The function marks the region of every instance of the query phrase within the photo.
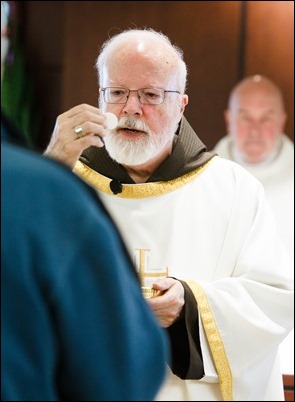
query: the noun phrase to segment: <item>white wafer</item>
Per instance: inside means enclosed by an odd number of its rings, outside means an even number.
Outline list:
[[[118,119],[116,115],[110,112],[107,112],[104,114],[106,118],[106,125],[108,129],[112,130],[116,128],[118,124]]]

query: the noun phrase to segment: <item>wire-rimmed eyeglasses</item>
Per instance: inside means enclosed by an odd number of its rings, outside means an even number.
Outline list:
[[[107,103],[116,104],[125,104],[129,98],[130,92],[137,92],[138,98],[141,104],[158,105],[163,103],[165,99],[165,93],[176,93],[180,94],[180,91],[169,90],[165,90],[162,88],[153,87],[155,88],[143,88],[135,90],[131,90],[127,88],[119,87],[106,87],[100,89],[103,94],[104,101]]]

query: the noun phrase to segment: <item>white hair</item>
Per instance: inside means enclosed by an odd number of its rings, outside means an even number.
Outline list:
[[[179,81],[180,88],[178,89],[184,94],[186,89],[187,75],[187,67],[184,61],[183,56],[183,51],[179,48],[171,43],[170,39],[162,33],[149,28],[150,29],[127,29],[105,41],[101,48],[100,54],[97,58],[95,65],[98,73],[98,79],[99,84],[102,76],[102,71],[107,61],[108,57],[114,48],[121,43],[122,43],[129,39],[135,38],[139,36],[148,38],[152,39],[156,39],[164,43],[170,47],[172,52],[174,52],[178,59]]]

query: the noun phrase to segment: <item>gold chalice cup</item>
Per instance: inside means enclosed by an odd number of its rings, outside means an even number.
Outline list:
[[[141,286],[142,292],[142,293],[145,299],[146,299],[158,296],[162,294],[162,292],[158,290],[154,289],[151,287],[143,286],[142,288]]]

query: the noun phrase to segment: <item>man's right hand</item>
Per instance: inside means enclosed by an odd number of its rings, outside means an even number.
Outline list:
[[[48,146],[44,153],[44,155],[58,160],[73,169],[80,156],[85,149],[91,146],[103,147],[104,143],[102,139],[107,133],[106,124],[106,120],[100,109],[87,104],[81,104],[58,116],[55,125],[53,133]]]

